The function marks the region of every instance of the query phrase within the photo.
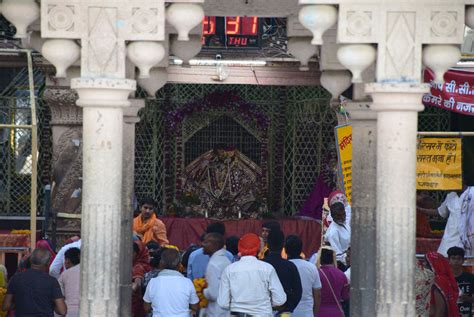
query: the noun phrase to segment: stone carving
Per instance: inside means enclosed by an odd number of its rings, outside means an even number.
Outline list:
[[[352,6],[344,4],[341,4],[339,9],[338,36],[339,41],[345,43],[373,43],[378,41],[379,32],[378,31],[379,27],[380,15],[377,11],[378,7],[377,5],[366,5]]]
[[[398,78],[405,74],[411,74],[415,75],[415,69],[420,67],[419,62],[415,60],[415,51],[416,43],[415,34],[416,12],[387,12],[387,19],[386,46],[385,51],[386,59],[384,67],[386,76]]]
[[[441,37],[449,37],[453,35],[456,31],[457,25],[457,12],[450,12],[444,11],[446,12],[433,11],[431,14],[431,31],[434,36]]]
[[[370,36],[372,28],[372,11],[347,11],[347,31],[348,35],[357,36]]]
[[[121,71],[120,68],[123,63],[120,63],[123,53],[119,53],[119,50],[123,50],[123,46],[117,40],[119,28],[116,22],[118,19],[118,8],[109,8],[99,7],[97,8],[90,8],[89,18],[94,22],[89,26],[90,30],[85,42],[84,50],[89,57],[88,62],[89,71],[93,73],[116,73]],[[108,35],[115,35],[113,36],[106,36]]]
[[[357,43],[377,44],[377,81],[390,82],[421,82],[421,52],[423,44],[463,44],[465,5],[442,0],[432,0],[406,1],[401,9],[394,4],[386,5],[380,4],[376,1],[364,4],[351,0],[339,0],[338,37],[337,35],[338,44]],[[299,0],[299,5],[315,4],[320,3],[316,0]],[[322,56],[331,56],[323,46]]]
[[[80,10],[80,1],[76,0],[75,1],[53,0],[49,0],[41,2],[41,29],[43,38],[69,38],[73,37],[80,38],[81,27],[78,19]]]
[[[82,174],[82,128],[78,126],[66,129],[61,135],[58,140],[54,145],[53,156],[53,184],[51,200],[51,204],[53,213],[63,212],[66,213],[81,214]],[[80,223],[78,220],[66,219],[60,219],[57,223],[57,227],[62,230],[66,230],[80,229]]]
[[[80,214],[81,209],[82,165],[82,108],[75,105],[77,98],[76,92],[70,89],[64,88],[47,88],[43,95],[43,99],[48,105],[51,111],[51,121],[53,136],[53,183],[51,203],[53,213],[62,212]],[[79,232],[80,228],[80,220],[76,219],[70,219],[58,218],[56,224],[58,232],[69,231]]]
[[[48,28],[51,30],[71,32],[75,32],[76,25],[75,16],[76,18],[75,10],[77,10],[76,6],[71,5],[57,4],[59,5],[48,7]]]
[[[135,34],[140,34],[142,40],[144,40],[151,36],[155,36],[158,35],[159,30],[158,26],[164,18],[164,11],[157,8],[153,8],[133,7],[132,10],[132,32]]]
[[[463,5],[453,5],[449,6],[435,6],[425,13],[426,15],[426,21],[428,25],[425,27],[430,30],[424,33],[424,42],[432,44],[458,44],[463,43],[464,37],[464,30],[465,10]]]
[[[165,11],[164,0],[122,0],[113,2],[88,0],[81,1],[77,0],[43,0],[41,4],[42,18],[41,23],[42,37],[49,38],[81,39],[82,49],[81,75],[87,77],[115,76],[117,78],[125,78],[125,40],[165,41],[165,29],[159,26],[164,25],[165,17]],[[64,20],[74,21],[68,23]]]
[[[82,108],[76,106],[75,103],[77,99],[77,94],[74,90],[59,88],[61,89],[49,88],[45,90],[43,95],[43,99],[47,102],[50,108],[51,112],[51,125],[82,125]]]

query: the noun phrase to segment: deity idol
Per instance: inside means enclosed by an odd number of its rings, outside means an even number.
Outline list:
[[[241,217],[246,218],[256,218],[258,215],[258,211],[262,209],[262,202],[258,200],[261,175],[261,169],[251,160],[242,153],[234,148],[227,148],[222,145],[218,145],[214,149],[205,153],[188,165],[185,170],[185,178],[184,191],[193,193],[199,195],[200,205],[201,209],[206,210],[210,218],[223,219],[233,219]]]

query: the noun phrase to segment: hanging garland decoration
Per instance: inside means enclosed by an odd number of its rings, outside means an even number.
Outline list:
[[[255,105],[240,98],[238,94],[234,91],[226,90],[217,90],[201,99],[193,100],[182,107],[173,111],[169,111],[166,115],[165,120],[168,132],[174,135],[181,130],[181,126],[186,118],[199,113],[215,110],[224,110],[238,115],[246,122],[250,124],[255,124],[259,132],[262,133],[266,131],[270,124],[270,118],[257,109]]]

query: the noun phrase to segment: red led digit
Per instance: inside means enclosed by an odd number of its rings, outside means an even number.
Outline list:
[[[240,17],[227,17],[226,20],[226,34],[229,35],[235,35],[240,33]]]
[[[215,17],[205,17],[203,20],[203,35],[210,35],[215,34]]]
[[[252,20],[252,35],[256,35],[257,33],[258,21],[258,17],[253,17]]]
[[[258,17],[246,17],[242,18],[242,35],[257,35],[258,29]]]

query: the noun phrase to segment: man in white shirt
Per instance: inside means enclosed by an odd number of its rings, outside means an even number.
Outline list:
[[[285,247],[289,260],[296,265],[302,284],[302,295],[301,299],[291,316],[294,317],[306,317],[317,316],[321,299],[321,283],[319,273],[315,265],[300,258],[300,253],[301,255],[303,245],[301,239],[297,236],[291,235],[286,238]]]
[[[331,214],[333,221],[329,226],[326,232],[325,239],[330,245],[332,249],[336,252],[336,260],[345,264],[345,253],[350,245],[351,232],[349,227],[346,224],[346,213],[344,204],[340,202],[337,202],[330,206]]]
[[[446,197],[442,204],[436,209],[432,209],[417,207],[417,211],[418,210],[429,216],[440,216],[448,220],[447,221],[442,239],[437,252],[441,254],[447,258],[447,250],[451,247],[457,246],[462,248],[463,246],[461,242],[459,227],[459,220],[461,213],[461,200],[455,192],[450,192]]]
[[[216,233],[210,233],[206,235],[202,244],[204,253],[210,256],[210,259],[206,269],[205,278],[208,286],[203,291],[204,296],[208,299],[208,305],[206,309],[206,315],[209,317],[226,317],[230,316],[230,311],[221,308],[217,303],[217,298],[219,294],[219,287],[222,273],[226,267],[230,265],[231,261],[227,258],[226,251],[224,247],[225,243],[223,235]]]
[[[418,210],[429,216],[440,216],[446,219],[447,217],[447,222],[441,242],[437,252],[441,254],[447,258],[447,250],[452,247],[456,246],[465,249],[467,255],[474,255],[474,249],[472,246],[472,240],[474,240],[474,236],[472,235],[474,226],[474,205],[471,206],[471,197],[474,192],[474,187],[467,187],[460,197],[454,192],[450,192],[446,197],[442,204],[436,209],[432,209],[417,207]]]
[[[67,313],[66,317],[79,317],[80,299],[80,250],[77,248],[70,248],[64,253],[65,259],[65,264],[66,270],[62,272],[58,280],[62,291],[65,297],[65,301],[67,306]]]
[[[222,275],[217,303],[221,308],[230,310],[232,315],[245,316],[273,317],[272,307],[281,306],[286,302],[286,295],[276,273],[275,269],[269,264],[257,259],[256,256],[260,248],[260,239],[256,234],[250,233],[244,235],[239,241],[238,249],[242,256],[240,260],[226,267]]]
[[[148,314],[153,309],[153,317],[189,317],[191,310],[194,312],[198,309],[199,298],[197,296],[193,283],[177,271],[180,263],[180,256],[178,251],[174,249],[166,249],[161,256],[160,266],[162,270],[157,277],[151,279],[147,286],[143,299],[145,312]]]
[[[76,241],[65,245],[60,249],[55,258],[51,264],[49,268],[49,272],[50,276],[52,276],[56,278],[60,278],[61,271],[66,269],[64,265],[64,255],[66,251],[72,248],[76,248],[80,249],[81,247],[81,241],[80,239]]]

